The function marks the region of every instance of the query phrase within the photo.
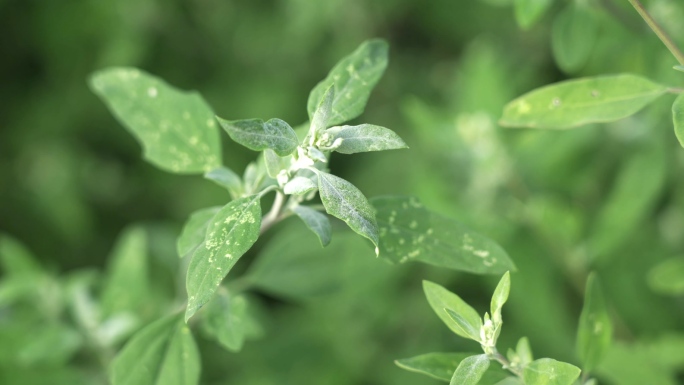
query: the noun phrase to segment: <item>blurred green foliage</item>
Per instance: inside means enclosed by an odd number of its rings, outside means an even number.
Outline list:
[[[600,27],[583,65],[553,56],[552,26],[567,2],[557,1],[527,30],[519,29],[510,1],[385,0],[181,1],[146,0],[45,2],[9,0],[0,2],[2,97],[0,128],[0,230],[7,235],[0,238],[0,384],[106,384],[102,366],[112,359],[97,344],[119,347],[126,335],[175,305],[171,302],[179,281],[175,239],[191,211],[226,201],[226,192],[196,176],[181,177],[164,173],[142,160],[140,147],[87,88],[86,77],[95,70],[114,65],[137,66],[181,88],[198,90],[219,115],[237,119],[278,117],[291,122],[307,121],[306,95],[335,62],[367,38],[381,37],[390,41],[390,66],[370,100],[363,119],[394,129],[407,141],[410,151],[332,157],[332,169],[359,187],[368,197],[401,193],[418,196],[427,207],[498,240],[517,265],[500,345],[512,347],[521,336],[529,336],[535,355],[578,364],[574,343],[586,277],[592,269],[600,275],[618,343],[597,370],[601,384],[680,384],[684,367],[684,307],[680,284],[667,285],[662,263],[684,255],[684,151],[673,134],[670,107],[675,97],[667,95],[637,115],[614,123],[556,132],[502,129],[496,125],[506,102],[540,85],[579,76],[630,72],[669,85],[682,85],[682,74],[671,69],[676,62],[626,3],[612,0],[589,2]],[[437,281],[483,312],[498,277],[480,277],[417,264],[393,266],[375,258],[337,226],[331,246],[325,249],[293,218],[269,231],[235,268],[250,271],[260,289],[252,294],[264,329],[238,353],[229,353],[212,340],[199,338],[203,384],[437,384],[434,380],[396,368],[392,360],[434,351],[477,351],[477,345],[454,337],[429,308],[421,289],[422,278]],[[94,334],[88,320],[98,320],[91,305],[93,292],[107,297],[105,265],[119,233],[129,224],[138,224],[149,240],[144,248],[151,285],[136,319],[120,319]],[[682,45],[684,4],[676,0],[652,0],[643,2]],[[226,164],[240,171],[255,155],[222,136]],[[283,267],[259,265],[278,256]],[[295,241],[301,248],[287,249]]]

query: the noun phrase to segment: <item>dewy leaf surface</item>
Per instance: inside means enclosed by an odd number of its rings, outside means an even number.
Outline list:
[[[332,230],[330,221],[326,215],[321,213],[316,210],[306,206],[299,205],[291,209],[319,239],[322,246],[327,246],[331,240]]]
[[[186,321],[200,308],[211,299],[214,293],[223,279],[238,260],[256,241],[260,233],[261,218],[260,195],[252,195],[232,201],[216,213],[208,227],[204,243],[197,248],[188,267],[186,286],[188,294],[188,303],[185,316]]]
[[[450,382],[450,385],[476,385],[480,383],[480,381],[490,364],[490,359],[484,354],[469,357],[463,360],[456,369]]]
[[[637,112],[646,105],[666,92],[668,88],[641,77],[629,74],[620,75],[604,76],[565,81],[540,88],[523,95],[509,103],[505,108],[500,122],[502,126],[556,129],[571,128],[591,123],[610,122],[627,117]]]
[[[186,222],[177,241],[177,249],[178,255],[182,258],[194,252],[205,240],[207,229],[212,219],[221,208],[221,205],[212,207],[201,209],[192,213]]]
[[[279,119],[271,119],[265,122],[260,119],[254,119],[230,121],[219,118],[217,118],[222,127],[234,141],[254,151],[261,151],[270,149],[280,156],[285,156],[291,154],[296,148],[298,144],[298,139],[296,134],[292,128],[284,121]]]
[[[515,266],[505,251],[493,240],[471,230],[459,222],[438,215],[426,209],[416,198],[398,196],[372,198],[371,203],[375,208],[380,234],[380,250],[383,257],[395,263],[404,263],[410,261],[418,261],[438,266],[480,274],[502,274],[510,270],[515,270]]]
[[[601,288],[596,275],[592,272],[587,280],[584,303],[579,322],[577,341],[577,351],[584,370],[590,372],[599,365],[611,344],[612,334],[612,324],[605,303]]]
[[[349,227],[356,232],[372,241],[377,249],[379,240],[378,229],[376,222],[374,210],[363,193],[349,182],[336,176],[317,170],[315,171],[319,181],[319,193],[326,212],[346,222]]]
[[[482,325],[482,320],[475,310],[458,296],[438,284],[428,281],[423,281],[423,288],[426,296],[431,307],[439,317],[453,332],[462,337],[479,341],[480,339],[480,329]],[[458,321],[454,320],[445,310],[446,308],[457,315]]]
[[[221,151],[219,134],[212,110],[198,93],[181,91],[169,85],[160,79],[135,68],[118,67],[98,71],[90,79],[90,87],[101,98],[116,117],[138,140],[143,146],[145,158],[153,164],[167,171],[188,174],[206,172],[220,165]]]
[[[357,117],[362,113],[372,90],[381,77],[387,65],[388,59],[388,45],[384,40],[373,39],[363,43],[351,54],[338,62],[325,79],[316,85],[309,95],[307,106],[309,117],[313,118],[314,113],[330,86],[334,84],[334,97],[332,105],[332,112],[327,122],[328,126],[336,125]]]
[[[343,139],[341,145],[334,150],[340,153],[349,154],[363,152],[388,150],[408,148],[405,142],[393,131],[384,127],[366,124],[355,126],[342,126],[332,127],[326,131],[333,135],[333,142],[339,138]]]
[[[194,385],[199,382],[200,362],[198,351],[189,329],[182,322],[181,315],[174,315],[159,320],[149,325],[134,335],[112,362],[110,374],[111,385]]]
[[[525,385],[572,385],[580,374],[580,369],[570,364],[558,361],[548,358],[543,358],[534,361],[525,367],[523,374]]]

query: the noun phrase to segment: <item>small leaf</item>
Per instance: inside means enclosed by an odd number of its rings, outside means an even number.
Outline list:
[[[112,362],[110,374],[111,385],[194,385],[199,383],[200,361],[198,351],[189,329],[181,321],[180,315],[174,315],[159,320],[149,325],[134,335]]]
[[[506,272],[498,284],[495,290],[491,300],[491,304],[490,311],[491,309],[492,318],[495,324],[501,323],[501,310],[508,298],[510,290],[510,273]]]
[[[335,92],[335,88],[332,83],[325,92],[319,104],[316,108],[311,119],[311,125],[310,134],[316,137],[316,133],[329,127],[328,123],[332,115],[332,111]]]
[[[590,372],[599,365],[611,344],[612,334],[612,324],[606,307],[601,289],[596,275],[592,272],[587,279],[584,304],[580,318],[579,323],[577,339],[577,349],[578,355],[583,365],[584,371]]]
[[[300,176],[296,176],[286,183],[283,188],[283,192],[288,195],[302,195],[317,189],[318,187],[316,183],[309,178]]]
[[[475,310],[458,296],[439,285],[428,281],[423,281],[423,288],[429,303],[434,311],[440,318],[453,332],[462,337],[475,340],[480,342],[480,330],[482,326],[482,320]],[[446,308],[456,315],[455,319],[445,311]]]
[[[41,274],[43,271],[40,265],[30,251],[24,245],[14,238],[8,235],[0,233],[0,266],[5,276],[22,277]]]
[[[305,224],[308,228],[316,234],[320,242],[323,247],[327,246],[331,240],[331,235],[332,231],[330,221],[327,216],[307,206],[297,205],[292,210]]]
[[[605,76],[565,81],[540,88],[530,92],[510,102],[505,108],[500,122],[501,126],[558,129],[570,128],[592,123],[609,122],[618,120],[632,115],[657,98],[667,92],[667,87],[654,83],[647,79],[628,74]]]
[[[510,270],[515,270],[515,266],[507,254],[496,242],[470,229],[458,222],[438,215],[426,209],[416,198],[398,196],[373,198],[371,202],[376,210],[376,216],[380,230],[380,247],[382,256],[394,263],[403,263],[411,261],[418,261],[441,267],[481,274],[502,274]]]
[[[524,29],[530,29],[543,15],[550,7],[553,3],[552,0],[515,0],[515,14],[516,20],[519,26]]]
[[[381,77],[387,65],[388,46],[385,41],[374,39],[365,42],[351,54],[338,62],[325,79],[316,85],[309,95],[307,106],[309,117],[313,120],[314,113],[323,99],[330,86],[334,86],[334,98],[332,104],[332,113],[327,122],[327,126],[336,125],[357,117],[362,113],[372,90]]]
[[[647,277],[647,281],[651,289],[656,293],[674,296],[679,296],[684,295],[684,258],[672,258],[660,263],[650,270]]]
[[[560,68],[566,72],[574,72],[582,68],[588,60],[598,36],[599,30],[598,20],[588,5],[578,1],[574,1],[569,4],[556,17],[553,24],[552,35],[552,46],[554,57]]]
[[[290,154],[295,150],[298,145],[298,139],[296,134],[292,128],[284,121],[279,119],[271,119],[266,122],[260,119],[254,119],[230,121],[217,118],[220,124],[234,141],[254,151],[262,151],[266,149],[270,149],[280,156],[285,156]]]
[[[471,353],[428,353],[411,358],[395,360],[395,364],[401,368],[410,371],[426,375],[433,378],[449,383],[456,369],[463,360],[477,354]],[[479,384],[488,385],[499,384],[500,381],[505,379],[510,374],[499,366],[490,366],[481,379]]]
[[[105,102],[110,110],[118,119],[138,140],[144,148],[144,157],[153,164],[167,171],[178,173],[201,173],[219,167],[221,155],[220,139],[213,112],[198,93],[181,91],[169,85],[160,79],[135,68],[110,68],[94,73],[90,80],[91,89]]]
[[[252,195],[232,201],[219,210],[215,215],[208,226],[205,241],[194,253],[188,268],[186,284],[188,295],[188,303],[185,316],[186,322],[200,308],[211,299],[214,293],[223,279],[242,255],[249,250],[256,241],[260,232],[261,218],[260,195]]]
[[[525,385],[572,385],[581,373],[580,369],[570,364],[558,361],[548,358],[543,358],[534,361],[524,368],[523,375]]]
[[[255,329],[252,324],[256,322],[249,314],[247,310],[248,303],[246,299],[243,295],[239,295],[233,296],[224,291],[220,291],[208,304],[202,318],[202,327],[205,333],[214,338],[223,346],[227,349],[234,352],[240,351],[246,338],[249,337],[249,331]]]
[[[484,353],[480,355],[472,356],[465,359],[461,362],[454,373],[449,385],[477,385],[480,381],[490,364],[490,360]]]
[[[282,157],[278,155],[271,149],[266,149],[263,153],[265,167],[268,175],[272,178],[276,179],[281,171],[286,169],[289,167],[289,163],[290,157]]]
[[[672,109],[674,125],[675,134],[678,139],[681,146],[684,147],[684,94],[680,94],[676,99],[673,105]]]
[[[521,366],[526,366],[534,360],[532,352],[529,341],[527,337],[523,337],[519,339],[519,340],[516,346],[516,352],[520,361]]]
[[[318,170],[312,169],[318,175],[320,196],[327,213],[336,217],[346,222],[349,227],[357,233],[371,240],[377,249],[379,239],[374,210],[364,195],[354,186],[346,180]]]
[[[388,150],[409,148],[400,137],[391,130],[384,127],[366,124],[355,126],[342,126],[332,127],[326,131],[333,136],[333,142],[337,139],[342,139],[341,145],[334,150],[340,153],[349,154],[363,152]]]
[[[233,199],[238,199],[241,195],[243,190],[242,181],[238,175],[228,168],[221,166],[206,173],[204,177],[227,189]]]
[[[144,229],[137,227],[132,227],[125,230],[119,238],[109,259],[101,300],[101,305],[104,318],[120,312],[129,312],[136,315],[145,303],[145,298],[148,293],[147,258],[147,237]]]
[[[673,68],[678,71],[684,72],[684,65],[675,65]]]
[[[207,229],[212,219],[221,208],[221,206],[214,206],[196,211],[190,215],[189,219],[187,220],[177,241],[177,254],[182,258],[195,252],[195,251],[205,240]]]

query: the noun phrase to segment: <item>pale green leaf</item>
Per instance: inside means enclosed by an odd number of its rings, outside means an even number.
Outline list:
[[[525,367],[523,373],[523,378],[526,385],[572,385],[581,373],[580,369],[570,364],[558,361],[548,358],[543,358],[534,361]]]
[[[118,312],[129,312],[135,315],[145,303],[149,283],[148,278],[147,237],[144,229],[137,227],[132,227],[125,230],[120,236],[109,259],[101,297],[101,306],[104,319]]]
[[[285,156],[291,154],[299,144],[297,136],[293,129],[285,121],[278,119],[271,119],[266,122],[260,119],[253,119],[230,121],[219,118],[217,118],[221,126],[229,135],[234,141],[254,151],[262,151],[266,149],[270,149],[280,156]]]
[[[153,164],[167,171],[178,173],[203,173],[219,166],[221,155],[220,139],[213,113],[211,109],[198,93],[181,91],[167,84],[160,79],[135,68],[109,68],[97,72],[90,78],[90,85],[94,92],[99,95],[111,111],[119,120],[138,140],[143,146],[145,158]]]
[[[684,65],[675,65],[673,68],[678,71],[684,72]]]
[[[454,373],[449,385],[476,385],[480,383],[480,381],[490,364],[490,360],[484,353],[480,355],[473,356],[463,359]]]
[[[250,331],[256,328],[251,325],[256,322],[247,310],[248,304],[246,297],[242,295],[230,295],[228,292],[220,291],[207,305],[202,318],[202,329],[210,336],[214,338],[223,346],[227,349],[234,352],[240,351],[245,341],[250,335]]]
[[[684,258],[672,258],[660,263],[650,270],[647,277],[647,281],[650,287],[654,292],[667,295],[678,296],[684,295]]]
[[[283,188],[283,192],[288,195],[303,195],[314,190],[318,188],[317,184],[309,178],[300,176],[296,176],[286,183]]]
[[[268,175],[272,178],[277,179],[278,175],[282,170],[285,170],[289,167],[291,156],[283,157],[280,156],[270,149],[266,149],[263,153],[264,160],[264,164]]]
[[[678,139],[681,146],[684,147],[684,94],[680,94],[676,99],[673,105],[672,110],[674,125],[675,134]]]
[[[587,279],[584,301],[584,306],[579,321],[577,340],[577,351],[584,371],[590,372],[599,365],[611,343],[613,327],[608,313],[598,279],[593,272]]]
[[[346,180],[319,170],[315,170],[319,181],[319,193],[326,212],[346,222],[349,227],[357,233],[371,240],[376,247],[376,254],[378,253],[377,248],[379,240],[378,229],[376,222],[374,210],[363,193]]]
[[[24,277],[31,275],[35,275],[42,274],[43,269],[29,250],[24,245],[14,238],[5,234],[0,234],[0,265],[5,276]]]
[[[314,113],[331,85],[334,85],[334,96],[331,115],[327,121],[328,126],[336,125],[357,117],[362,113],[372,90],[381,77],[387,65],[388,46],[385,41],[375,39],[364,42],[354,52],[337,63],[324,80],[317,84],[310,94],[307,105],[309,117],[313,118]]]
[[[177,254],[182,258],[192,253],[204,242],[209,224],[211,223],[211,220],[221,208],[221,205],[212,207],[201,209],[192,213],[184,225],[181,233],[177,240]]]
[[[355,126],[338,126],[329,128],[326,132],[332,135],[331,141],[334,143],[337,139],[341,139],[341,144],[334,151],[345,154],[350,154],[362,152],[390,150],[408,148],[404,141],[393,131],[384,127],[366,124]]]
[[[515,14],[516,20],[519,26],[524,29],[528,29],[534,25],[540,19],[553,3],[553,0],[515,0],[514,7],[515,5]]]
[[[552,46],[554,57],[561,69],[567,72],[574,72],[582,68],[586,63],[590,56],[599,32],[599,24],[597,18],[587,3],[576,1],[571,1],[556,17],[553,24],[552,35]]]
[[[311,119],[311,125],[310,134],[316,136],[316,133],[329,127],[328,123],[332,117],[333,109],[333,104],[335,96],[335,88],[332,83],[323,94],[323,96],[315,110]]]
[[[376,211],[376,216],[380,230],[380,247],[382,256],[395,263],[402,263],[410,261],[418,261],[438,266],[480,274],[502,274],[510,270],[515,270],[515,266],[505,251],[494,241],[468,228],[459,222],[443,217],[428,210],[414,197],[380,197],[370,200]]]
[[[616,75],[570,80],[543,87],[530,92],[510,102],[505,108],[500,122],[501,126],[558,129],[570,128],[592,123],[609,122],[618,120],[632,115],[657,98],[667,92],[667,87],[654,83],[647,79],[629,74]]]
[[[471,353],[428,353],[410,358],[395,360],[395,364],[401,368],[409,371],[419,373],[449,383],[456,369],[463,360],[477,354]],[[499,366],[495,365],[489,367],[479,382],[480,385],[492,385],[497,384],[510,374]]]
[[[519,340],[516,346],[516,353],[519,359],[522,366],[526,366],[534,360],[531,348],[529,341],[527,337],[523,337],[519,339]]]
[[[681,366],[677,368],[668,367],[667,362],[663,360],[650,348],[648,348],[641,344],[635,344],[629,345],[621,342],[617,342],[611,345],[602,363],[596,370],[600,377],[605,379],[605,383],[624,385],[677,385],[682,383],[677,378],[677,371]],[[681,347],[676,353],[681,354]]]
[[[431,307],[440,318],[453,332],[462,337],[475,340],[480,342],[480,330],[482,326],[482,320],[475,310],[458,296],[439,285],[428,281],[423,281],[423,288],[426,296]],[[456,315],[455,320],[451,315],[444,310],[449,310]]]
[[[227,167],[222,166],[207,172],[204,176],[205,178],[212,181],[222,187],[226,188],[229,192],[232,198],[236,199],[241,196],[243,188],[241,178],[235,173]]]
[[[199,382],[200,366],[199,354],[189,329],[182,322],[181,315],[174,315],[159,320],[149,325],[134,335],[112,362],[110,373],[110,380],[113,385],[194,385]]]
[[[205,240],[194,253],[188,267],[186,286],[188,294],[188,303],[185,316],[186,322],[200,308],[211,299],[214,293],[225,276],[244,253],[248,251],[258,238],[260,232],[261,218],[260,195],[252,195],[232,201],[219,210],[215,215],[208,226]]]
[[[322,246],[327,246],[331,240],[332,230],[330,222],[327,216],[307,206],[297,205],[292,210],[319,239]]]
[[[498,284],[495,290],[491,299],[491,304],[490,308],[492,316],[492,319],[496,325],[497,323],[501,323],[501,310],[503,306],[506,302],[508,298],[510,290],[510,273],[506,272]]]

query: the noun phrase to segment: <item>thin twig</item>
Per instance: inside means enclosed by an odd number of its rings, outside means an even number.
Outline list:
[[[684,66],[684,55],[667,33],[653,18],[644,7],[639,0],[628,0],[630,3],[669,50],[680,64]]]

